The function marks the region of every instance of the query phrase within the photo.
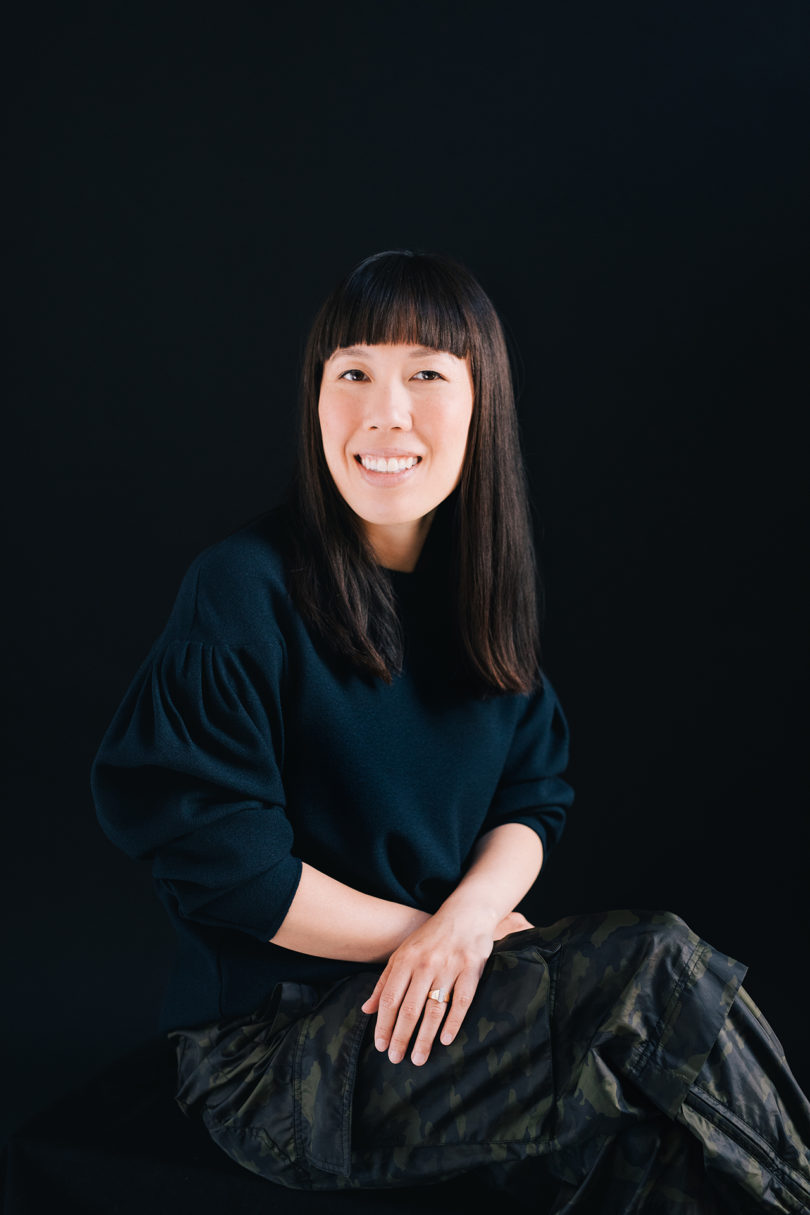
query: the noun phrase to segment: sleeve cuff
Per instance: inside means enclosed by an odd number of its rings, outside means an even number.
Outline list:
[[[199,888],[183,881],[160,879],[169,891],[176,903],[181,918],[205,924],[244,932],[260,941],[269,942],[278,930],[288,911],[300,882],[302,863],[297,857],[289,856],[282,861],[227,891],[219,893],[202,903],[199,898]],[[189,904],[193,905],[193,913],[189,909]]]

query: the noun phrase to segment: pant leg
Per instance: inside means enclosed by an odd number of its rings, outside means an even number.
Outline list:
[[[701,1144],[708,1173],[720,1191],[737,1201],[739,1212],[810,1212],[810,1105],[798,1087],[788,1067],[781,1044],[746,991],[741,989],[706,1061],[686,1096],[677,1119]]]
[[[712,1048],[738,990],[744,968],[697,937],[677,916],[626,911],[574,918],[547,929],[561,946],[556,964],[552,1043],[555,1083],[555,1105],[540,1169],[530,1160],[498,1166],[496,1181],[532,1209],[562,1215],[628,1215],[635,1212],[681,1215],[718,1215],[729,1210],[707,1181],[701,1146],[673,1119]],[[535,1206],[535,1187],[542,1205]]]
[[[693,948],[693,934],[675,917],[644,917],[634,926],[632,913],[617,913],[603,919],[570,920],[564,931],[553,1032],[557,1081],[556,1116],[542,1174],[529,1161],[500,1167],[498,1183],[533,1206],[534,1186],[548,1215],[572,1213],[670,1215],[810,1212],[810,1106],[793,1079],[778,1040],[738,981],[743,969],[701,941]],[[557,1191],[549,1186],[549,1173],[556,1179]]]
[[[746,991],[741,987],[710,1051],[674,1120],[654,1109],[637,1121],[625,1118],[617,1136],[603,1140],[584,1177],[577,1182],[564,1162],[560,1168],[552,1155],[546,1163],[557,1176],[559,1190],[541,1209],[552,1215],[699,1215],[799,1215],[810,1211],[810,1105],[794,1081],[780,1043]],[[515,1187],[516,1178],[504,1180],[536,1211],[529,1175]]]
[[[753,1041],[750,1026],[729,1020],[744,968],[706,944],[674,915],[616,912],[575,918],[509,937],[497,946],[456,1043],[435,1047],[428,1065],[394,1064],[374,1050],[360,1006],[375,976],[354,976],[324,994],[286,984],[272,1016],[259,1014],[246,1025],[211,1027],[182,1036],[180,1101],[199,1107],[214,1140],[245,1167],[295,1189],[375,1188],[429,1183],[481,1166],[500,1169],[503,1180],[532,1179],[545,1211],[557,1213],[711,1215],[724,1209],[713,1175],[734,1195],[777,1195],[776,1181],[750,1183],[750,1165],[729,1111],[739,1098],[718,1062],[729,1056],[729,1042],[747,1058],[748,1088],[761,1089],[762,1046]],[[785,1097],[758,1130],[775,1159],[790,1160],[786,1147],[806,1128]],[[759,1206],[761,1210],[801,1212],[800,1183],[780,1181],[786,1205]],[[773,1074],[784,1065],[765,1034]],[[726,1111],[725,1120],[705,1112],[713,1100]]]
[[[527,1159],[517,1163],[490,1166],[483,1178],[502,1200],[507,1199],[514,1211],[546,1215],[742,1215],[736,1202],[727,1203],[707,1180],[700,1145],[693,1136],[666,1116],[651,1109],[642,1121],[625,1123],[614,1135],[600,1137],[585,1174],[570,1168],[569,1163],[550,1155],[539,1160]]]

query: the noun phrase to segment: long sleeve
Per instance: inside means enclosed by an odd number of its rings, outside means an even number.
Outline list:
[[[177,937],[178,951],[164,1006],[165,1027],[188,1025],[253,1009],[283,980],[319,985],[353,972],[354,964],[297,953],[271,944],[293,901],[304,862],[363,892],[430,911],[458,884],[479,835],[502,822],[523,821],[536,831],[548,849],[557,840],[572,793],[561,777],[567,757],[567,728],[549,681],[530,696],[471,697],[448,678],[430,621],[435,611],[437,583],[431,573],[402,587],[408,662],[390,686],[354,670],[311,633],[288,591],[288,519],[280,508],[199,554],[183,580],[166,628],[133,681],[100,746],[91,776],[98,818],[108,837],[131,857],[148,860]]]
[[[561,776],[568,764],[569,746],[569,730],[564,714],[550,681],[543,675],[542,687],[527,697],[525,708],[517,723],[505,765],[495,794],[486,817],[483,831],[487,831],[502,823],[519,822],[530,826],[541,837],[546,855],[560,838],[565,824],[566,812],[574,800],[573,790]]]
[[[181,917],[217,927],[236,928],[266,942],[276,932],[291,902],[300,877],[301,862],[292,855],[293,832],[285,815],[285,795],[280,772],[284,742],[280,699],[283,653],[278,641],[235,646],[188,641],[159,643],[137,675],[106,734],[92,769],[92,786],[99,819],[109,838],[132,857],[151,859],[155,879],[169,890]]]

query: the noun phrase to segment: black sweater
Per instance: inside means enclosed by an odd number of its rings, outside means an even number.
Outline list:
[[[319,984],[363,968],[358,964],[315,958],[268,944],[284,919],[299,881],[302,860],[361,891],[433,912],[458,882],[478,836],[503,822],[523,822],[538,832],[548,853],[559,837],[573,793],[561,777],[567,761],[568,733],[563,715],[547,677],[536,694],[478,698],[460,691],[450,677],[436,594],[437,564],[430,534],[414,574],[392,573],[407,638],[405,667],[390,686],[361,675],[312,637],[285,588],[285,513],[281,507],[202,553],[189,568],[166,628],[138,672],[102,742],[91,777],[99,820],[109,837],[133,857],[150,859],[157,889],[179,935],[179,949],[161,1020],[166,1029],[253,1011],[282,979]]]

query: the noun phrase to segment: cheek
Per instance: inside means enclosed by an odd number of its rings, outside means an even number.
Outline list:
[[[339,435],[339,428],[337,424],[334,409],[328,405],[319,407],[319,417],[321,441],[327,460],[331,459],[335,452],[338,445]]]
[[[453,445],[454,455],[459,467],[463,462],[469,437],[472,415],[472,410],[468,408],[461,412],[454,428]]]
[[[349,409],[339,401],[331,400],[322,396],[318,411],[322,439],[324,444],[324,448],[334,450],[345,445],[352,433],[352,422]]]

